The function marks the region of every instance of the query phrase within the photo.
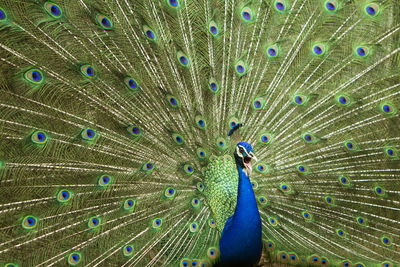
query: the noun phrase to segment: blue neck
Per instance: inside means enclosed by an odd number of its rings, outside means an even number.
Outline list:
[[[237,168],[239,176],[239,180],[236,209],[232,219],[232,224],[235,225],[245,227],[249,222],[249,216],[251,216],[251,219],[257,219],[261,222],[256,200],[248,175],[244,171],[243,167],[237,164]]]
[[[241,166],[237,163],[237,168],[239,176],[238,190],[236,207],[234,215],[228,219],[223,231],[220,242],[220,251],[221,255],[220,260],[222,266],[250,266],[253,264],[257,263],[261,255],[262,244],[261,237],[261,221],[255,197],[249,178],[246,174]]]

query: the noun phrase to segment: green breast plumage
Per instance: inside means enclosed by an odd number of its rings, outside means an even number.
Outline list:
[[[229,156],[224,156],[222,157],[216,158],[210,162],[205,171],[204,178],[204,186],[205,184],[204,195],[206,196],[207,202],[211,209],[214,218],[216,222],[217,229],[222,233],[226,220],[233,215],[236,206],[238,185],[238,173],[232,158]]]

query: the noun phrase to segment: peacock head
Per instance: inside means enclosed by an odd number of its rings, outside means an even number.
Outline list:
[[[251,161],[253,160],[257,161],[257,159],[254,154],[253,148],[252,147],[249,143],[243,142],[239,142],[236,146],[234,153],[236,164],[241,167],[244,168],[248,175],[250,175],[252,170],[252,166]]]

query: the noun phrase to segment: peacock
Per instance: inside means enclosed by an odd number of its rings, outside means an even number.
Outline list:
[[[13,267],[38,266],[202,266],[287,266],[400,267],[400,6],[397,0],[50,0],[0,0],[0,266]]]

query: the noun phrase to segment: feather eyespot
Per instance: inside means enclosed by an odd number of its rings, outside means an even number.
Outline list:
[[[199,231],[199,228],[197,223],[195,222],[191,222],[193,223],[189,223],[189,229],[191,233],[195,233]]]
[[[341,174],[338,178],[339,181],[341,185],[348,187],[352,186],[351,185],[351,181],[349,177],[342,175]]]
[[[253,189],[253,190],[257,190],[259,187],[259,185],[257,181],[253,180],[251,181],[251,185]]]
[[[179,51],[180,52],[177,52],[176,56],[180,65],[184,67],[189,67],[190,63],[190,61],[188,57],[183,52]]]
[[[313,46],[312,51],[316,56],[321,56],[325,54],[326,50],[326,48],[324,44],[317,44]]]
[[[95,77],[96,77],[96,72],[94,68],[90,65],[83,65],[82,67],[81,65],[80,71],[83,76],[89,79],[91,79]]]
[[[241,14],[242,20],[245,22],[250,22],[254,20],[254,18],[253,13],[251,9],[247,7],[246,7],[242,9]]]
[[[381,265],[381,267],[393,267],[393,263],[392,263],[388,261],[384,261]]]
[[[156,166],[155,165],[153,162],[144,162],[142,165],[141,170],[144,171],[144,172],[149,174],[152,173]]]
[[[391,246],[392,245],[392,241],[391,238],[386,235],[384,235],[381,237],[381,241],[383,245],[387,246]]]
[[[336,102],[339,106],[343,107],[347,107],[351,105],[352,103],[352,102],[351,98],[346,95],[341,94],[336,97]]]
[[[208,222],[209,227],[214,228],[216,227],[216,224],[214,220],[213,219],[209,219]]]
[[[157,40],[157,37],[155,33],[149,26],[145,25],[143,27],[143,31],[145,35],[145,36],[148,40],[153,41],[153,42]]]
[[[27,230],[31,230],[36,228],[38,223],[38,221],[37,217],[31,215],[27,215],[29,216],[24,217],[22,221],[22,227]]]
[[[297,94],[293,96],[292,100],[295,105],[301,106],[305,105],[308,101],[308,97],[304,95],[300,94]]]
[[[92,141],[96,138],[97,134],[96,131],[90,128],[85,128],[87,129],[83,129],[81,133],[81,138],[87,141]]]
[[[275,243],[273,241],[269,240],[268,241],[264,241],[264,242],[266,245],[267,252],[268,251],[273,251],[275,248]]]
[[[218,28],[217,24],[213,21],[212,20],[209,24],[209,32],[210,32],[212,36],[216,37],[217,36],[219,32],[218,33]]]
[[[174,199],[174,198],[176,194],[176,189],[172,187],[167,187],[164,191],[164,196],[168,199],[172,199],[170,200]]]
[[[98,180],[98,184],[99,186],[104,188],[108,186],[110,185],[108,184],[110,184],[112,180],[111,176],[107,175],[101,175]]]
[[[134,252],[134,246],[131,244],[127,244],[129,245],[125,245],[122,249],[122,251],[124,256],[129,257],[133,256]]]
[[[336,233],[339,237],[344,238],[346,237],[346,232],[345,234],[344,230],[340,229],[336,229]]]
[[[219,256],[219,251],[218,249],[214,247],[211,247],[207,250],[207,254],[208,258],[212,259],[213,260],[218,258]]]
[[[342,261],[340,266],[343,267],[351,267],[352,265],[352,264],[349,260],[346,260]]]
[[[259,142],[262,144],[271,144],[272,140],[272,135],[270,133],[264,132],[266,133],[262,133],[259,138]]]
[[[156,218],[154,219],[153,219],[152,223],[152,227],[153,229],[157,229],[161,228],[163,221],[161,218]]]
[[[357,144],[354,142],[350,140],[349,141],[345,141],[344,144],[347,151],[352,151],[350,152],[357,151],[359,149]]]
[[[268,220],[269,224],[274,227],[278,226],[278,222],[277,219],[273,218],[274,217],[269,217]]]
[[[134,137],[137,138],[141,136],[142,136],[143,133],[142,130],[138,127],[134,125],[131,125],[126,128],[129,134]]]
[[[374,3],[369,3],[371,4],[366,5],[364,9],[365,14],[370,17],[374,17],[378,15],[380,13],[380,9],[378,5]]]
[[[214,78],[210,78],[208,84],[208,88],[213,94],[217,94],[218,93],[220,89],[218,84],[216,80]]]
[[[277,257],[280,261],[280,263],[288,263],[288,262],[290,259],[287,253],[285,252],[279,252],[277,256]]]
[[[228,121],[228,125],[226,125],[230,128],[233,128],[234,127],[238,124],[240,124],[240,120],[239,119],[235,117],[231,117]]]
[[[225,139],[221,137],[219,138],[218,138],[216,142],[217,146],[220,150],[225,150],[228,146]]]
[[[293,193],[292,188],[289,184],[283,183],[281,185],[280,183],[279,189],[285,194],[289,194]]]
[[[386,195],[386,191],[383,187],[379,186],[375,186],[374,189],[375,194],[380,197],[385,197]]]
[[[328,259],[324,258],[321,258],[321,266],[329,266],[329,262]]]
[[[175,133],[173,134],[172,135],[172,139],[175,143],[176,145],[180,145],[179,146],[184,144],[184,139],[180,134],[176,133]]]
[[[391,159],[397,159],[399,157],[399,153],[397,149],[393,147],[386,147],[384,150],[387,157]]]
[[[240,77],[246,74],[247,72],[247,67],[244,61],[242,60],[240,60],[236,62],[235,67],[236,74]]]
[[[274,7],[278,12],[282,13],[286,11],[287,10],[287,6],[285,1],[283,0],[275,0]]]
[[[47,142],[48,138],[47,134],[45,132],[41,131],[35,131],[31,136],[31,141],[36,145],[43,145]]]
[[[187,267],[192,266],[192,262],[188,259],[184,258],[185,259],[182,259],[180,263],[180,267]]]
[[[325,9],[329,12],[336,12],[336,11],[338,7],[338,5],[337,1],[333,0],[329,0],[325,2]]]
[[[211,26],[210,29],[211,33],[215,35],[216,33],[217,35],[217,28],[215,26]]]
[[[248,12],[244,11],[242,14],[243,18],[247,20],[251,19],[251,14]]]
[[[192,265],[193,267],[200,266],[200,264],[201,264],[199,260],[194,259],[193,261],[192,259]],[[205,266],[205,263],[203,262],[204,265],[201,266]]]
[[[91,217],[88,222],[88,224],[89,228],[93,229],[97,229],[101,224],[101,220],[100,217],[94,216],[96,217]]]
[[[277,53],[275,49],[271,48],[268,49],[268,54],[271,56],[275,56]]]
[[[296,96],[295,98],[295,102],[299,104],[302,104],[304,101],[302,97],[300,96]]]
[[[335,199],[333,197],[329,196],[325,196],[324,198],[325,202],[329,205],[334,206],[335,202]]]
[[[368,47],[364,46],[357,46],[355,49],[355,54],[360,58],[366,58],[370,53],[370,49]]]
[[[253,102],[252,106],[253,110],[258,111],[262,110],[264,108],[264,104],[265,102],[264,98],[260,97],[258,97],[254,99]]]
[[[303,217],[306,222],[309,222],[313,220],[313,218],[312,214],[307,211],[303,211],[302,214]]]
[[[214,91],[218,90],[217,89],[217,84],[215,83],[210,83],[210,88]]]
[[[180,4],[179,0],[167,0],[168,5],[173,8],[175,9],[179,8]]]
[[[357,53],[361,56],[365,56],[366,54],[365,50],[361,47],[359,48],[357,48]]]
[[[262,162],[259,162],[256,167],[255,169],[256,171],[257,172],[261,174],[264,174],[268,172],[269,170],[269,166],[266,164]]]
[[[185,164],[183,168],[185,173],[188,175],[192,175],[194,172],[194,170],[193,166],[189,164]]]
[[[257,197],[258,203],[262,206],[268,206],[269,204],[269,200],[266,196],[262,195]]]
[[[0,22],[6,21],[7,20],[7,16],[6,12],[2,9],[0,7]]]
[[[109,30],[113,29],[113,24],[110,18],[107,17],[101,14],[97,14],[96,16],[96,20],[98,24],[102,29]]]
[[[279,47],[276,45],[272,45],[268,47],[267,48],[267,56],[270,58],[276,58],[279,54]]]
[[[315,255],[312,255],[309,259],[309,261],[312,265],[316,266],[314,265],[319,265],[321,260],[319,256]]]
[[[197,148],[196,152],[197,156],[199,159],[203,159],[207,158],[207,153],[205,149],[203,148]]]
[[[41,84],[44,80],[44,77],[42,72],[38,69],[32,69],[26,72],[25,72],[24,76],[25,80],[33,84],[37,85]]]
[[[50,2],[45,2],[44,7],[45,10],[51,17],[56,18],[60,18],[62,15],[62,11],[60,7],[54,3]]]
[[[74,252],[70,254],[69,253],[68,260],[68,264],[73,266],[78,265],[81,261],[82,256],[81,255],[79,252]]]
[[[303,164],[298,165],[296,167],[297,171],[301,174],[309,174],[310,172],[309,168],[305,165]]]
[[[386,103],[382,103],[380,107],[381,112],[386,115],[393,115],[397,113],[397,110],[395,106],[390,103],[384,102]]]
[[[203,116],[197,115],[195,118],[195,123],[196,127],[202,130],[206,130],[207,128],[207,122],[205,118]]]
[[[204,187],[203,183],[199,182],[196,184],[196,187],[199,192],[203,192],[204,191]]]
[[[200,200],[197,198],[193,198],[191,201],[191,206],[196,209],[198,209],[200,206]]]
[[[367,220],[365,218],[361,217],[356,217],[356,222],[357,222],[359,226],[366,227],[368,226]]]
[[[135,207],[136,203],[136,200],[132,199],[133,198],[129,198],[123,201],[123,209],[126,211],[133,211]]]
[[[128,90],[132,91],[133,92],[137,92],[139,90],[139,86],[137,82],[134,78],[130,77],[126,77],[124,80],[124,83]]]
[[[179,99],[172,95],[167,95],[166,98],[171,108],[173,108],[177,109],[181,107],[181,105]]]
[[[72,193],[68,190],[62,189],[64,190],[59,191],[57,195],[57,201],[61,203],[66,203],[72,199]]]
[[[311,133],[307,132],[302,135],[302,139],[308,144],[314,144],[318,142],[318,139]]]

